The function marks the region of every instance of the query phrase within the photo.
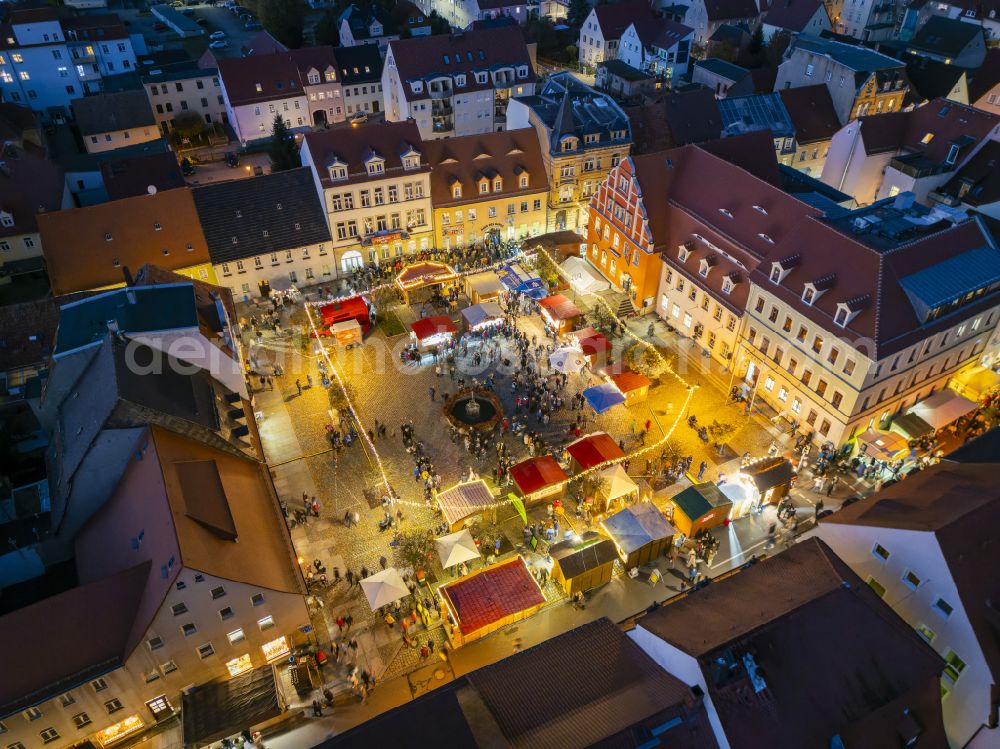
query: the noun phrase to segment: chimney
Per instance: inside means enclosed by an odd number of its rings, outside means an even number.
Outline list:
[[[127,265],[122,265],[122,271],[123,275],[125,284],[127,287],[131,287],[135,285],[135,281]]]

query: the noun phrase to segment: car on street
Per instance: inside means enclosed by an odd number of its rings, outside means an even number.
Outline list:
[[[368,122],[368,114],[364,112],[357,112],[350,117],[349,120],[351,122],[352,126]]]
[[[225,39],[227,35],[224,31],[219,30],[214,32],[209,35],[209,39],[213,41]]]
[[[206,18],[202,17],[197,19],[196,20],[196,24],[203,27],[208,25],[208,19]]]
[[[220,39],[210,43],[208,48],[215,50],[228,48],[229,42],[224,39]]]
[[[253,20],[248,20],[245,24],[244,28],[248,30],[259,30],[263,29],[262,24],[257,21]]]

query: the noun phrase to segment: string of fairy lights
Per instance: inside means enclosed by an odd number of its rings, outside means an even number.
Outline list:
[[[426,508],[426,503],[405,500],[396,493],[389,478],[384,462],[373,441],[369,438],[358,410],[350,396],[345,383],[330,355],[316,326],[310,307],[316,307],[344,301],[350,298],[361,297],[382,289],[393,287],[395,283],[387,283],[370,289],[334,299],[305,303],[305,309],[311,330],[319,345],[319,352],[323,357],[358,428],[359,434],[373,457],[383,485],[393,502],[413,507]],[[671,439],[694,395],[696,388],[685,381],[669,364],[656,348],[623,325],[624,332],[629,337],[652,352],[658,365],[662,366],[663,371],[675,378],[687,391],[682,407],[676,411],[675,418],[659,439],[620,457],[607,460],[582,470],[564,480],[546,485],[540,492],[551,493],[561,489],[570,483],[628,460],[634,459],[659,450]],[[455,274],[459,277],[492,270],[512,261],[511,257],[501,263]],[[536,250],[545,256],[561,276],[569,280],[565,273],[544,248],[539,246]],[[476,505],[479,511],[497,509],[510,505],[507,499],[486,505]],[[617,319],[616,313],[604,298],[597,296],[597,301],[604,306],[613,319]]]

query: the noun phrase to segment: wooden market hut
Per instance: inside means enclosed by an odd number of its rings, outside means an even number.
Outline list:
[[[706,482],[689,487],[670,499],[674,511],[672,517],[673,523],[681,533],[690,538],[702,530],[707,530],[724,524],[729,517],[732,509],[732,501],[722,493],[714,483]]]
[[[561,336],[574,330],[577,319],[583,314],[571,300],[561,294],[545,297],[539,301],[542,316]]]
[[[458,329],[448,316],[441,315],[422,318],[411,324],[411,331],[421,353],[450,342],[454,337]]]
[[[621,464],[617,463],[598,471],[596,475],[605,481],[605,486],[600,490],[595,498],[595,505],[593,509],[594,513],[604,513],[613,508],[619,509],[629,503],[636,501],[639,496],[639,486],[628,474]]]
[[[571,469],[574,474],[611,461],[625,458],[624,452],[609,434],[602,432],[597,432],[580,438],[566,447],[571,459]]]
[[[742,468],[740,472],[750,478],[760,495],[759,504],[775,504],[788,494],[795,477],[794,467],[788,459],[779,456],[762,458],[752,462]]]
[[[472,481],[459,483],[437,494],[436,499],[446,522],[451,532],[459,530],[473,517],[485,516],[493,523],[496,519],[496,509],[498,501],[484,480],[479,479]]]
[[[506,290],[496,273],[492,271],[486,271],[481,273],[472,274],[465,277],[465,291],[473,305],[489,301],[497,301]]]
[[[485,636],[509,624],[526,619],[536,613],[546,602],[544,595],[522,557],[517,557],[486,567],[471,574],[440,586],[438,590],[443,617],[447,623],[445,629],[452,646],[457,647]]]
[[[463,309],[461,314],[464,331],[474,331],[501,324],[504,318],[503,310],[496,301],[486,301]]]
[[[626,370],[620,373],[611,375],[611,379],[625,397],[625,405],[629,406],[642,401],[646,400],[651,384],[651,380],[643,374],[635,372],[631,370]]]
[[[608,355],[611,350],[611,345],[604,335],[591,326],[574,332],[573,335],[584,354],[589,360],[593,367],[598,368],[605,366],[608,362]]]
[[[553,560],[551,576],[554,581],[561,585],[565,593],[570,596],[609,582],[612,576],[614,563],[618,557],[617,548],[611,540],[594,531],[586,531],[579,540],[566,540],[549,547],[549,554]]]
[[[644,565],[664,555],[671,548],[676,529],[653,503],[641,503],[626,508],[602,521],[601,526],[615,544],[619,555],[627,569]]]
[[[543,455],[525,460],[511,467],[510,472],[516,495],[528,502],[539,501],[545,499],[550,501],[564,496],[568,477],[552,455]]]
[[[402,295],[405,304],[410,304],[410,294],[418,289],[439,285],[443,287],[456,281],[458,276],[452,267],[444,263],[428,261],[411,264],[405,268],[396,276],[395,285]]]

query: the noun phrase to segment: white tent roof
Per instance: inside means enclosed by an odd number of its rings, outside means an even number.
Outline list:
[[[608,482],[607,491],[607,500],[614,500],[638,491],[638,486],[634,480],[630,478],[624,468],[619,464],[614,465],[599,471],[599,475]]]
[[[435,539],[440,559],[443,567],[448,568],[480,557],[480,553],[470,532],[466,528],[457,532]]]
[[[375,610],[409,595],[409,590],[396,568],[391,567],[361,580],[361,586],[372,609]]]
[[[937,430],[949,425],[957,419],[975,410],[978,406],[975,402],[961,396],[951,390],[946,389],[914,405],[910,412],[918,416]]]
[[[552,368],[561,373],[574,374],[580,371],[586,365],[587,361],[586,357],[581,349],[573,348],[562,348],[553,352],[549,357],[549,362]]]
[[[495,272],[491,271],[480,273],[468,276],[466,280],[469,286],[473,289],[481,296],[486,296],[503,293],[504,288]]]
[[[610,283],[584,259],[574,256],[570,256],[560,264],[560,268],[568,278],[573,289],[580,293],[586,293],[603,291],[610,289]]]

